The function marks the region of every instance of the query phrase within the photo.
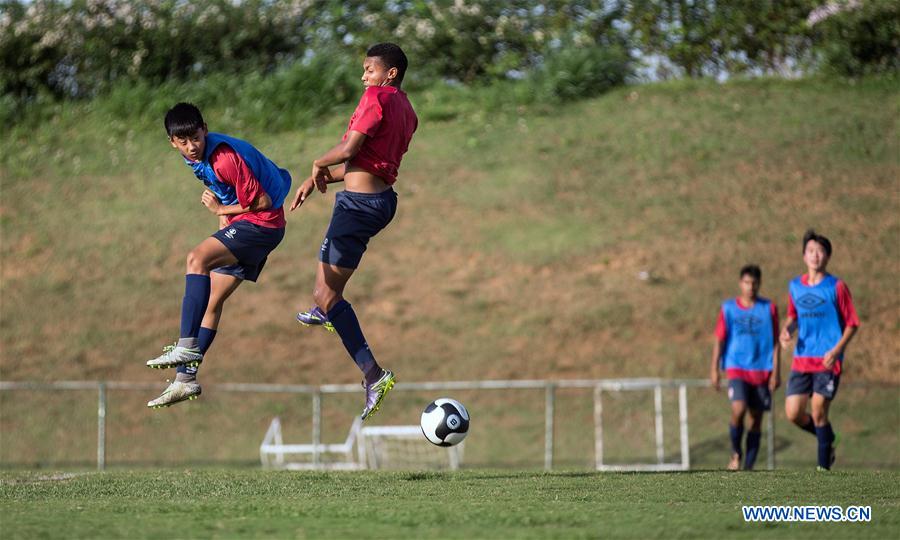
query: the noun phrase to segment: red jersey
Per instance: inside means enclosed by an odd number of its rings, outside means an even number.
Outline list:
[[[209,162],[219,180],[234,187],[240,205],[245,208],[249,207],[256,198],[265,192],[247,164],[236,151],[226,144],[222,144],[210,155]],[[283,207],[276,209],[270,209],[227,216],[229,224],[238,221],[246,221],[261,226],[271,228],[284,228],[286,224]]]
[[[401,160],[417,127],[417,117],[405,93],[393,86],[373,87],[367,87],[350,121],[342,140],[346,140],[350,131],[357,131],[367,136],[358,153],[349,161],[349,165],[361,168],[383,179],[387,184],[392,185],[396,180]]]

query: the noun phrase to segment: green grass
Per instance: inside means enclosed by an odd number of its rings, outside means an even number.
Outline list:
[[[28,473],[0,473],[0,507],[4,538],[387,538],[687,538],[708,537],[747,538],[893,538],[900,527],[900,472],[813,473],[809,472],[752,473],[697,472],[686,474],[638,474],[485,472],[434,473],[310,473],[191,470],[180,472],[120,472],[59,475]],[[871,505],[872,521],[865,523],[744,523],[741,505]]]

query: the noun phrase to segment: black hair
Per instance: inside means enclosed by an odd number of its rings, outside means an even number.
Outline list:
[[[811,241],[815,241],[823,247],[828,258],[830,258],[832,254],[832,246],[830,240],[823,235],[819,234],[813,229],[808,229],[805,233],[803,237],[802,253],[805,253],[807,244]]]
[[[401,84],[408,66],[408,60],[402,49],[397,44],[386,42],[376,44],[370,47],[366,53],[366,57],[376,57],[380,58],[383,64],[389,69],[393,67],[397,69],[397,76],[395,80],[397,84]]]
[[[174,106],[166,113],[164,123],[166,131],[169,137],[187,137],[194,134],[198,129],[202,129],[205,125],[203,118],[199,109],[194,104],[182,102]]]
[[[762,272],[759,266],[754,264],[749,264],[742,267],[739,275],[741,279],[744,275],[749,275],[758,281],[761,281]]]

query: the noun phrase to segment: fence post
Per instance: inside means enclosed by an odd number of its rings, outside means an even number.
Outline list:
[[[313,416],[312,421],[313,461],[314,467],[318,468],[320,458],[321,428],[321,389],[317,389],[313,392],[312,399],[312,412]]]
[[[682,383],[679,387],[679,412],[680,434],[682,466],[683,470],[689,470],[690,468],[688,421],[687,396],[687,386]]]
[[[603,437],[602,414],[602,386],[596,385],[594,391],[594,415],[595,437],[595,469],[600,470],[604,464],[603,449]]]
[[[106,425],[106,411],[107,407],[106,382],[98,382],[98,428],[97,451],[97,469],[102,472],[105,468]]]
[[[662,389],[661,385],[654,386],[655,429],[657,462],[660,464],[664,463],[664,442],[663,419],[662,396]]]
[[[551,470],[553,463],[553,448],[554,426],[555,398],[555,385],[548,382],[545,388],[545,439],[544,466],[545,470]]]

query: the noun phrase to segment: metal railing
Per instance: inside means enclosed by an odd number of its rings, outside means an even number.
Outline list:
[[[690,387],[699,388],[711,386],[706,379],[680,379],[634,378],[630,379],[557,380],[498,380],[398,383],[394,389],[400,391],[501,390],[524,389],[544,390],[545,407],[544,438],[544,469],[552,470],[554,455],[554,425],[556,390],[568,388],[595,389],[595,427],[598,431],[596,435],[595,462],[598,470],[645,469],[665,470],[675,468],[684,469],[689,468],[686,388]],[[657,465],[617,466],[604,464],[602,442],[602,404],[600,397],[602,392],[653,390]],[[158,383],[106,381],[59,381],[55,382],[13,381],[0,381],[0,391],[43,390],[96,390],[98,397],[97,432],[97,469],[104,470],[106,466],[106,452],[107,390],[158,390]],[[314,448],[321,447],[322,395],[360,393],[360,386],[355,384],[295,385],[242,383],[209,384],[209,387],[224,392],[309,394],[312,402],[312,444]],[[663,459],[662,388],[678,389],[681,459],[678,464],[664,464]],[[767,416],[768,468],[774,469],[774,431],[773,414]],[[318,463],[319,456],[313,456],[314,463]]]

